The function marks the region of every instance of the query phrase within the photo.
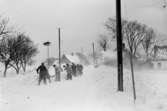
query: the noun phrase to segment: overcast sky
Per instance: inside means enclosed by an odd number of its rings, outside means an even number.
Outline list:
[[[103,24],[107,19],[109,17],[115,17],[115,0],[0,0],[0,14],[6,16],[10,18],[10,23],[18,27],[22,30],[27,32],[27,33],[34,41],[38,45],[40,49],[40,53],[38,56],[39,60],[43,60],[47,57],[46,52],[46,47],[43,46],[42,43],[48,40],[52,42],[50,49],[51,52],[50,55],[56,57],[58,56],[58,37],[57,28],[61,26],[62,48],[63,53],[69,53],[79,51],[82,49],[86,52],[91,52],[91,43],[96,41],[99,34],[105,33]],[[122,13],[124,18],[133,20],[137,20],[143,23],[147,24],[162,33],[167,34],[167,9],[163,9],[162,6],[164,0],[122,0]]]

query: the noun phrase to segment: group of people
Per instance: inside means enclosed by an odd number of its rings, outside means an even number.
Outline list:
[[[67,80],[72,80],[72,77],[75,76],[75,77],[83,74],[83,65],[79,64],[77,64],[71,63],[73,64],[69,64],[63,65],[63,67],[67,74],[66,77]],[[49,72],[45,65],[43,64],[45,63],[41,63],[41,65],[36,69],[38,70],[36,70],[39,75],[38,84],[39,86],[42,80],[43,80],[43,81],[46,85],[48,79],[50,83],[51,81],[50,77],[51,77],[49,74]],[[56,65],[53,65],[53,66],[55,70],[55,81],[60,81],[61,79],[61,75],[60,75],[63,70],[62,68]]]
[[[72,80],[72,77],[75,76],[75,77],[83,74],[83,65],[79,64],[75,64],[74,63],[70,64],[67,64],[62,67],[64,67],[64,71],[65,69],[67,73],[67,78],[65,79],[69,80]]]

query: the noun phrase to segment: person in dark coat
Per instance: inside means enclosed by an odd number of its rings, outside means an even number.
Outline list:
[[[79,64],[76,65],[77,73],[78,75],[82,75],[83,73],[83,65]]]
[[[67,80],[72,80],[72,69],[69,64],[66,64],[65,69],[67,73]]]
[[[39,75],[38,85],[40,85],[40,84],[43,79],[43,81],[46,85],[46,78],[48,78],[47,75],[48,77],[48,72],[46,67],[45,67],[44,63],[40,63],[42,64],[36,69],[38,70],[36,70]]]
[[[80,71],[82,75],[83,73],[83,66],[84,65],[80,64]]]
[[[76,66],[73,62],[71,66],[72,70],[72,73],[75,77],[76,75]]]

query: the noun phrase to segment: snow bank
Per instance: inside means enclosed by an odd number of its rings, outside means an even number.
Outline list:
[[[87,74],[85,79],[92,78],[91,82],[88,84],[94,84],[93,86],[96,91],[96,97],[97,101],[100,100],[100,105],[99,103],[100,108],[104,110],[105,109],[106,111],[114,109],[114,111],[166,111],[167,109],[167,95],[166,97],[167,87],[166,88],[167,80],[166,82],[167,74],[166,76],[167,71],[165,70],[147,70],[139,71],[135,72],[136,92],[137,96],[137,100],[135,105],[134,106],[133,99],[132,85],[131,78],[131,72],[128,70],[124,70],[124,92],[122,93],[118,93],[117,90],[117,69],[112,67],[100,66],[101,67],[95,69],[92,65],[87,69],[86,70]],[[90,74],[92,75],[87,75]]]
[[[47,85],[41,84],[41,86],[38,86],[37,83],[38,76],[35,71],[27,74],[4,79],[5,78],[0,78],[1,97],[0,103],[1,107],[0,111],[56,111],[54,110],[63,111],[166,111],[167,109],[167,86],[166,88],[167,80],[166,82],[167,74],[166,76],[167,70],[147,70],[139,71],[135,72],[135,79],[136,85],[137,99],[136,104],[133,103],[133,99],[131,78],[131,74],[129,70],[124,70],[124,93],[117,92],[117,69],[112,67],[101,66],[97,68],[91,65],[84,67],[84,72],[83,76],[75,78],[74,77],[72,81],[68,81],[63,78],[64,77],[62,73],[62,82],[54,82],[52,77],[52,83]]]

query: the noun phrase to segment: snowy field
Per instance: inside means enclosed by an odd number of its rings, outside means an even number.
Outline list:
[[[46,85],[42,84],[39,87],[37,84],[37,76],[35,72],[30,72],[23,75],[10,76],[5,79],[1,77],[0,80],[1,95],[0,96],[0,111],[167,111],[167,70],[157,70],[159,69],[151,70],[144,70],[135,72],[136,87],[137,93],[137,100],[134,105],[132,90],[131,78],[131,74],[129,70],[124,70],[124,93],[117,92],[117,69],[112,67],[100,66],[97,69],[92,66],[88,66],[84,68],[84,73],[82,76],[73,78],[74,80],[70,81],[65,80],[65,74],[62,74],[62,82],[55,82],[52,79],[52,83]]]

